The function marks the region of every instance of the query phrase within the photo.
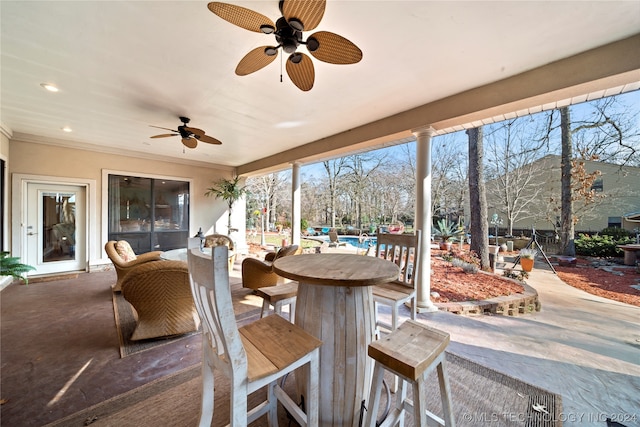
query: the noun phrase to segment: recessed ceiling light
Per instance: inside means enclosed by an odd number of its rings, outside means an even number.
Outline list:
[[[41,83],[41,87],[51,92],[58,92],[59,90],[55,85],[48,83]]]
[[[68,126],[66,126],[62,128],[63,131],[68,133],[73,131],[72,130],[69,126]]]

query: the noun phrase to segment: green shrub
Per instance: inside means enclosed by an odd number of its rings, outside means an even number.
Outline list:
[[[621,237],[617,239],[610,235],[601,235],[597,234],[592,236],[585,234],[580,234],[578,239],[575,240],[576,254],[579,255],[597,257],[619,257],[623,256],[623,250],[618,248],[617,245],[628,244],[633,242],[632,237]]]
[[[617,227],[608,227],[604,229],[598,234],[603,235],[612,236],[615,240],[620,240],[624,238],[631,237],[635,237],[635,235],[625,229]]]

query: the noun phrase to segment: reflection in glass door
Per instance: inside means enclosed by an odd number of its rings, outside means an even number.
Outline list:
[[[75,231],[76,227],[75,212],[75,194],[71,193],[62,193],[44,192],[42,198],[43,231],[45,237],[42,242],[43,263],[65,260],[75,260]]]

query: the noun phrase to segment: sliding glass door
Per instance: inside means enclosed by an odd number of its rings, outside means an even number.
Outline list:
[[[189,183],[184,181],[169,180],[118,175],[109,175],[109,183],[108,196],[109,204],[109,240],[125,240],[129,243],[136,254],[157,250],[167,250],[186,247],[188,237],[189,211]]]

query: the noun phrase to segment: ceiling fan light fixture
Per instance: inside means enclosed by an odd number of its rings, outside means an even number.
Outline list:
[[[261,32],[265,34],[272,34],[275,32],[275,28],[273,26],[264,24],[265,25],[261,25],[260,28]]]
[[[298,53],[294,53],[290,55],[289,59],[292,63],[297,64],[298,64],[302,61],[303,57],[302,54]]]
[[[290,54],[295,52],[297,48],[298,44],[295,39],[286,39],[282,41],[282,45],[283,49],[285,52]]]
[[[307,49],[311,52],[315,52],[319,47],[319,42],[316,38],[312,37],[311,37],[306,41]]]
[[[269,56],[273,56],[277,55],[277,47],[269,46],[270,47],[266,47],[264,51],[265,55]]]
[[[304,26],[302,22],[296,18],[290,18],[288,22],[289,26],[295,30],[300,32],[304,31]]]

